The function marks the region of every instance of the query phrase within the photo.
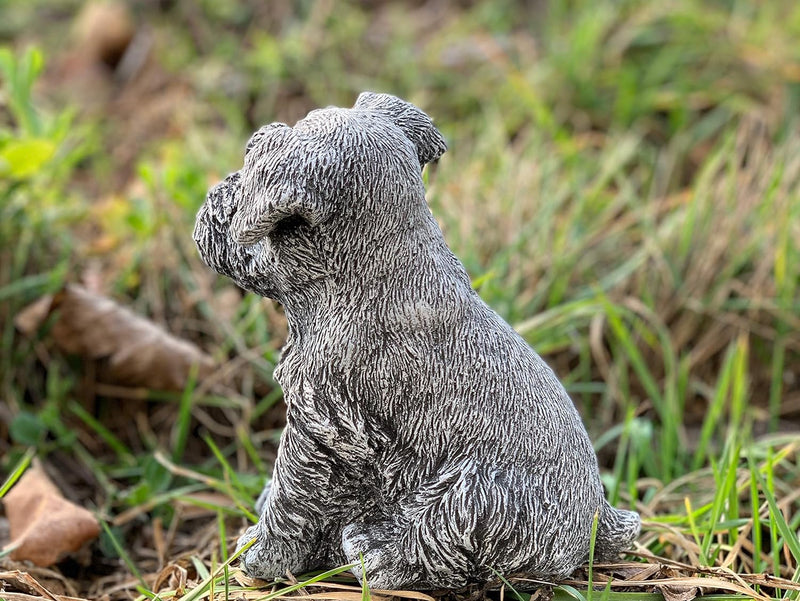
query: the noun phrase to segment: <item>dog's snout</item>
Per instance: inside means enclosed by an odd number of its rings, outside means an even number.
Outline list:
[[[229,175],[223,180],[209,190],[206,199],[203,209],[207,211],[210,217],[222,224],[229,224],[236,212],[236,205],[235,196],[239,186],[240,172],[237,171]]]

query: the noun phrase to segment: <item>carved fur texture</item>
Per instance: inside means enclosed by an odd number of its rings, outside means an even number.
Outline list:
[[[271,480],[259,499],[260,520],[241,537],[239,545],[257,539],[243,557],[244,569],[252,576],[269,579],[352,562],[355,576],[362,577],[361,553],[370,586],[383,589],[439,589],[486,581],[498,573],[526,572],[537,577],[567,576],[588,557],[593,517],[598,514],[596,557],[610,558],[629,546],[640,531],[639,515],[611,507],[605,500],[594,452],[576,409],[554,373],[526,342],[473,291],[467,272],[448,247],[426,201],[421,168],[444,153],[447,145],[429,117],[413,105],[388,94],[362,93],[352,109],[328,108],[313,111],[293,127],[278,123],[263,127],[248,141],[243,167],[210,190],[193,234],[205,263],[247,289],[283,303],[291,332],[274,376],[286,394],[287,418]]]

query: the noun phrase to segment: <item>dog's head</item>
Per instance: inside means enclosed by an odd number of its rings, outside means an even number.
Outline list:
[[[203,260],[216,271],[228,276],[248,290],[283,301],[293,292],[325,279],[361,253],[369,255],[369,246],[408,229],[420,211],[427,211],[421,174],[423,165],[440,157],[446,149],[443,137],[426,114],[413,105],[391,95],[362,92],[352,109],[330,108],[315,110],[293,127],[277,122],[258,129],[247,144],[243,167],[210,190],[197,218],[194,237]]]

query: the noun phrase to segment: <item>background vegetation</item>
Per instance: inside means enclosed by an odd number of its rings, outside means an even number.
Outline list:
[[[670,578],[684,595],[720,590],[758,597],[796,597],[800,575],[800,455],[800,249],[800,6],[794,1],[679,0],[668,2],[593,0],[514,2],[227,2],[166,0],[129,3],[4,0],[0,22],[0,446],[0,469],[14,479],[35,454],[70,499],[93,510],[106,526],[90,557],[71,558],[38,579],[75,596],[183,595],[210,595],[226,582],[242,595],[264,596],[212,571],[224,561],[262,483],[281,424],[280,392],[270,377],[286,330],[279,306],[240,291],[202,266],[190,240],[194,217],[208,187],[241,165],[244,142],[258,125],[276,120],[292,123],[317,105],[349,106],[362,89],[387,91],[411,100],[433,116],[452,148],[427,174],[430,205],[482,296],[526,337],[563,378],[595,442],[610,499],[641,511],[647,525],[628,566],[579,573],[558,592],[591,596],[587,582],[619,581],[604,590],[665,590]],[[164,340],[148,338],[116,313],[104,322],[91,307],[82,321],[66,312],[67,285],[80,285],[203,349],[211,357],[201,370],[173,371],[174,380],[122,375],[134,354],[157,353]],[[49,293],[57,298],[34,321],[23,309]]]

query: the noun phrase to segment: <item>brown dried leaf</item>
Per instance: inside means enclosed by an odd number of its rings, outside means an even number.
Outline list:
[[[12,538],[8,546],[14,549],[9,556],[15,560],[29,560],[39,566],[54,565],[64,554],[77,551],[88,541],[97,537],[101,528],[91,512],[65,499],[40,466],[35,463],[8,493],[3,500]]]
[[[75,22],[75,45],[77,50],[89,59],[114,67],[119,62],[133,38],[135,33],[135,26],[130,10],[125,3],[115,0],[93,1],[85,3]]]
[[[167,390],[183,390],[193,366],[198,365],[198,376],[202,378],[210,374],[214,367],[213,359],[193,344],[169,334],[160,327],[108,298],[91,293],[79,286],[69,284],[47,303],[43,299],[24,309],[14,322],[21,331],[30,334],[54,311],[59,311],[51,333],[55,343],[62,351],[94,360],[103,360],[105,369],[100,369],[100,378],[107,383]]]
[[[29,336],[33,335],[36,331],[47,318],[50,313],[52,301],[52,295],[46,295],[23,309],[18,313],[14,320],[15,327],[21,332]]]
[[[165,589],[175,591],[175,598],[184,594],[188,580],[188,572],[185,568],[175,563],[171,563],[164,567],[157,576],[153,585],[152,590],[157,593]]]

